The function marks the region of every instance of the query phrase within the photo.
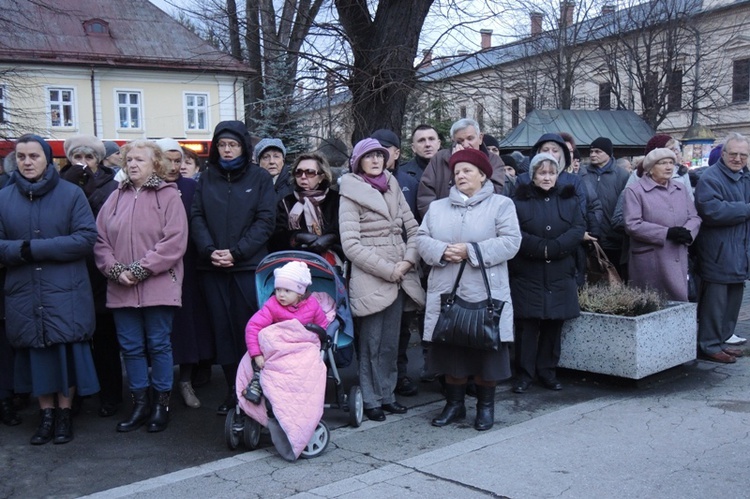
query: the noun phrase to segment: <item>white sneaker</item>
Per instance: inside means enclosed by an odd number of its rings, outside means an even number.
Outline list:
[[[748,339],[733,334],[729,339],[725,341],[726,344],[733,345],[741,345],[746,343]]]

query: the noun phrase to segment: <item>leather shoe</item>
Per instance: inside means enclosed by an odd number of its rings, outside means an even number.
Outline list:
[[[98,410],[98,416],[103,418],[110,417],[116,414],[118,410],[119,404],[114,402],[102,402]]]
[[[369,420],[374,421],[385,421],[386,417],[383,409],[375,407],[377,408],[364,409],[364,414]]]
[[[405,377],[398,380],[395,390],[395,393],[402,396],[413,396],[417,395],[418,391],[417,385],[413,383],[409,377]]]
[[[562,390],[562,384],[555,378],[553,378],[548,380],[544,379],[540,380],[541,384],[547,389],[557,391]]]
[[[394,403],[382,404],[381,409],[389,413],[396,414],[403,414],[407,413],[408,409],[407,407],[403,405],[398,402],[392,402]]]
[[[734,357],[742,357],[746,354],[743,350],[734,348],[725,348],[724,347],[723,352],[730,355]]]
[[[524,393],[530,388],[531,384],[531,382],[527,380],[523,380],[518,382],[514,385],[514,386],[512,390],[514,393],[520,394]]]
[[[713,354],[703,353],[701,357],[705,360],[721,363],[730,364],[736,362],[736,358],[733,356],[723,351],[718,352]]]

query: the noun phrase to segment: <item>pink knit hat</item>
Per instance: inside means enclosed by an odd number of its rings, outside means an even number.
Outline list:
[[[283,266],[274,270],[274,276],[275,280],[274,287],[287,289],[295,292],[299,294],[304,294],[309,286],[312,284],[311,275],[308,267],[304,262],[298,261],[291,261]]]

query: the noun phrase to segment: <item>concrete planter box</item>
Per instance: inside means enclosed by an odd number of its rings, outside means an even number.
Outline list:
[[[628,317],[582,312],[580,317],[565,322],[562,331],[562,341],[559,367],[634,379],[639,379],[695,359],[696,355],[696,303],[672,302],[665,309],[637,317]]]

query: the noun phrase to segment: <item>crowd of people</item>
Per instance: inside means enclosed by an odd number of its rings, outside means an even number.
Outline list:
[[[214,364],[222,367],[227,393],[216,413],[226,414],[237,406],[238,395],[258,397],[259,387],[235,387],[239,364],[249,347],[255,370],[262,372],[265,356],[257,336],[261,327],[294,317],[326,325],[319,306],[309,307],[309,270],[290,267],[277,276],[274,297],[258,312],[255,267],[270,252],[294,249],[315,252],[346,273],[348,294],[355,322],[359,376],[366,417],[377,422],[409,410],[396,397],[415,395],[420,388],[407,374],[407,351],[414,326],[420,331],[423,348],[422,381],[441,377],[447,404],[431,424],[442,427],[466,417],[465,395],[476,395],[475,429],[482,431],[493,427],[496,384],[513,377],[512,392],[523,395],[536,383],[552,391],[564,388],[556,376],[563,322],[580,314],[577,290],[585,284],[587,252],[595,241],[629,285],[657,290],[670,300],[698,302],[697,347],[703,359],[732,364],[744,351],[733,347],[746,341],[734,334],[745,282],[750,276],[750,144],[747,137],[731,132],[697,176],[683,167],[679,141],[662,133],[650,139],[641,158],[619,163],[611,139],[596,137],[584,163],[571,133],[542,134],[527,156],[518,152],[501,156],[498,142],[471,119],[460,119],[450,129],[450,148],[441,149],[441,138],[433,126],[420,125],[411,132],[412,160],[399,164],[402,140],[392,130],[377,130],[353,146],[348,172],[336,180],[325,156],[313,152],[298,154],[289,166],[285,145],[277,138],[262,138],[255,146],[243,122],[227,121],[217,124],[205,167],[197,156],[172,139],[133,141],[122,147],[82,134],[64,142],[68,164],[58,171],[46,140],[32,134],[18,138],[13,156],[18,170],[0,179],[0,261],[4,283],[4,331],[0,336],[0,417],[7,426],[21,423],[13,403],[15,394],[31,394],[39,403],[40,421],[31,444],[72,441],[76,398],[99,393],[99,417],[112,417],[123,409],[123,366],[132,405],[115,430],[160,432],[168,428],[173,388],[190,409],[202,406],[194,388],[207,382]],[[499,321],[499,349],[483,350],[432,342],[443,296],[452,290],[469,303],[490,298],[504,302]]]

